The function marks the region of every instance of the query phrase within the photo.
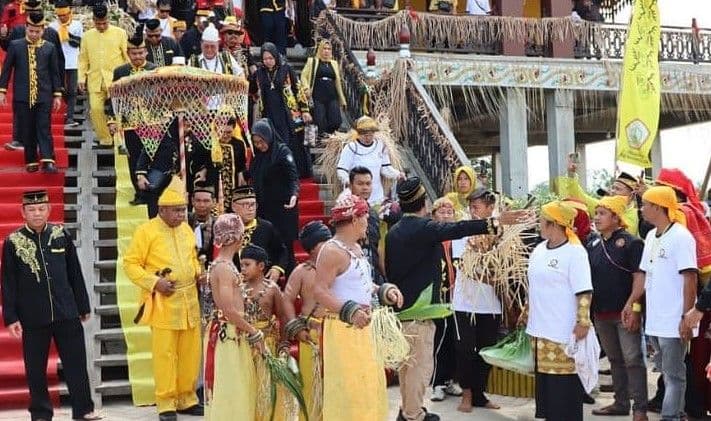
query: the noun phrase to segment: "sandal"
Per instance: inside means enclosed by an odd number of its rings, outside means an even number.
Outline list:
[[[625,409],[616,404],[613,404],[608,406],[593,410],[592,413],[593,415],[604,416],[629,416],[629,409]]]

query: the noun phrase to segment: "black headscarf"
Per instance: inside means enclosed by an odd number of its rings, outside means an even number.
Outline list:
[[[285,80],[289,71],[288,66],[285,66],[285,61],[283,57],[279,52],[274,43],[266,42],[261,46],[260,55],[260,60],[263,60],[263,54],[266,52],[273,56],[275,60],[275,67],[270,71],[262,63],[263,72],[257,72],[258,80],[261,90],[264,91],[270,88],[271,83],[274,83],[275,88],[280,91],[283,89]],[[271,72],[272,78],[268,77]]]

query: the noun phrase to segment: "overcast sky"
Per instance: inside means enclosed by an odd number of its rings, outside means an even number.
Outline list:
[[[661,135],[662,149],[662,162],[665,167],[674,167],[682,169],[685,173],[697,183],[701,183],[711,156],[711,123],[702,123],[662,131]],[[711,0],[659,0],[662,25],[690,27],[692,17],[696,18],[700,28],[711,28]],[[614,168],[614,140],[588,145],[587,150],[587,163],[588,175],[595,170],[605,168],[612,172]],[[546,147],[531,147],[529,150],[529,188],[548,180],[547,164],[548,160]],[[625,23],[629,21],[629,11],[624,11],[616,18],[616,22]],[[530,165],[531,162],[541,163],[545,161],[546,165]]]

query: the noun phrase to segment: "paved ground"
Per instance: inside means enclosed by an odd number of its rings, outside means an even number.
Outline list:
[[[469,421],[473,419],[485,421],[533,421],[534,407],[533,401],[529,399],[521,399],[492,395],[491,399],[503,408],[496,411],[481,409],[476,409],[470,414],[464,414],[456,412],[457,398],[451,397],[444,401],[438,403],[426,402],[432,412],[438,413],[443,421]],[[106,420],[115,421],[131,421],[158,420],[153,407],[135,408],[128,401],[108,402],[101,410]],[[596,405],[585,405],[585,420],[610,421],[631,419],[631,417],[595,417],[590,413],[593,408],[611,403],[612,399],[612,394],[602,394],[597,397]],[[0,420],[7,421],[25,421],[29,419],[26,411],[0,411]],[[397,388],[388,389],[390,400],[390,421],[395,420],[398,409],[399,393]],[[71,408],[63,407],[56,411],[54,421],[71,421]],[[182,416],[181,421],[197,420],[196,417]],[[650,414],[650,421],[658,421],[659,417],[655,414]],[[656,374],[652,378],[656,380]]]

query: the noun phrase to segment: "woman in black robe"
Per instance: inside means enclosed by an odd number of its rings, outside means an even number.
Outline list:
[[[289,149],[282,143],[275,140],[274,128],[269,119],[260,119],[252,126],[252,141],[255,151],[255,157],[250,166],[249,173],[256,195],[257,203],[257,216],[270,221],[277,229],[288,249],[289,263],[286,272],[288,276],[294,266],[293,244],[297,237],[298,231],[298,213],[297,202],[299,191],[299,182],[294,159]]]
[[[304,90],[300,87],[300,82],[292,68],[279,53],[275,45],[271,43],[265,43],[261,49],[262,64],[255,73],[250,88],[250,93],[255,99],[259,98],[261,115],[271,121],[277,135],[277,139],[285,143],[291,150],[300,178],[308,178],[312,176],[312,165],[309,152],[303,141],[304,125],[311,123],[312,119]]]

